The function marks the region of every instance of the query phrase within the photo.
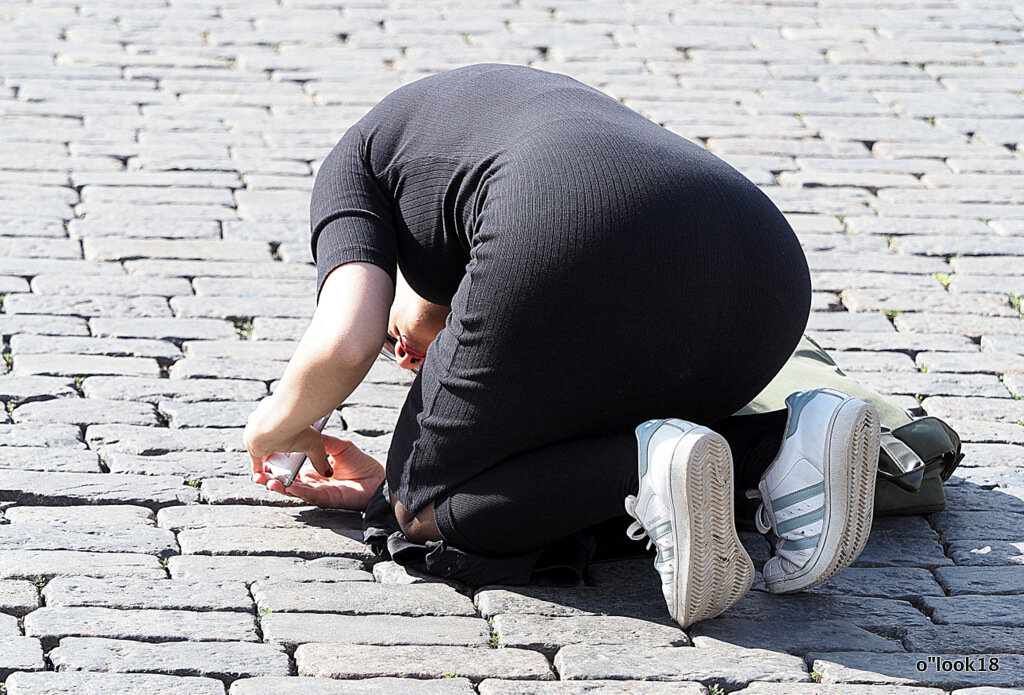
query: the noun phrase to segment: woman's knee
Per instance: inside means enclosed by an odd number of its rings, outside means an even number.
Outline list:
[[[434,519],[434,503],[430,502],[414,515],[398,500],[396,496],[392,496],[392,506],[399,525],[405,535],[413,543],[424,543],[428,541],[437,541],[444,540]]]

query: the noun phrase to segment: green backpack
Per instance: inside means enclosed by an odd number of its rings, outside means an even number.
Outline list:
[[[784,410],[786,397],[796,391],[826,387],[834,388],[871,404],[877,409],[881,420],[882,432],[874,510],[875,515],[912,514],[928,513],[945,509],[945,497],[943,486],[963,458],[960,439],[956,432],[940,419],[933,417],[914,418],[908,412],[880,394],[858,383],[843,372],[822,347],[805,334],[789,360],[768,386],[749,403],[733,415],[749,415]]]

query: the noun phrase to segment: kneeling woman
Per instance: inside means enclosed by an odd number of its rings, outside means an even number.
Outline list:
[[[346,132],[318,172],[311,203],[312,245],[318,271],[317,310],[276,391],[253,413],[244,432],[256,482],[322,506],[362,509],[384,480],[400,526],[412,541],[442,540],[466,551],[497,557],[526,552],[624,513],[623,502],[662,551],[657,558],[673,618],[684,624],[720,613],[749,587],[753,570],[734,530],[730,452],[721,437],[695,423],[712,424],[741,408],[774,377],[798,344],[808,317],[811,290],[808,268],[798,241],[781,213],[750,181],[707,151],[640,116],[609,96],[568,77],[523,67],[488,64],[428,77],[395,90]],[[400,365],[420,368],[400,412],[385,467],[346,441],[318,434],[309,424],[342,403],[363,379],[385,341],[393,343]],[[274,451],[305,451],[318,472],[287,488],[264,470],[263,459]],[[669,439],[678,453],[655,449]]]

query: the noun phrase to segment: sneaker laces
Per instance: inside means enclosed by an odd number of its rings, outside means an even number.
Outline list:
[[[646,550],[652,549],[653,541],[648,535],[647,529],[643,525],[636,513],[635,508],[637,499],[636,496],[630,495],[625,498],[625,508],[627,513],[635,519],[626,530],[627,537],[635,541],[639,541],[647,537]]]
[[[759,532],[763,534],[774,532],[775,526],[775,521],[770,514],[763,501],[758,506],[754,516],[755,525]],[[745,495],[748,499],[763,499],[760,490],[755,488],[746,490]]]

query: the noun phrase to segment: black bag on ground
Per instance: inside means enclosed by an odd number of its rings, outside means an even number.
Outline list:
[[[963,458],[960,439],[956,432],[938,417],[923,417],[882,434],[875,494],[875,515],[910,514],[922,514],[945,510],[945,497],[943,486]]]

